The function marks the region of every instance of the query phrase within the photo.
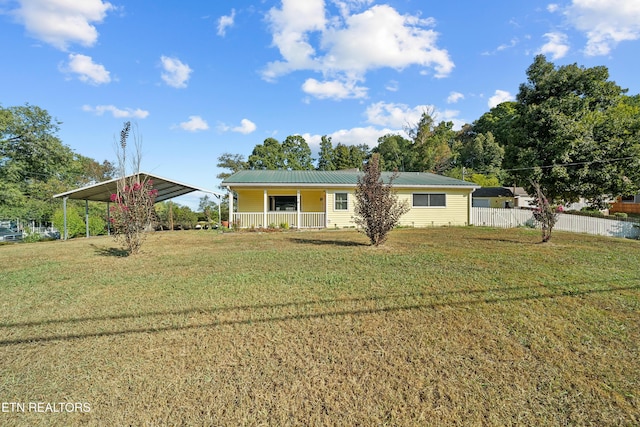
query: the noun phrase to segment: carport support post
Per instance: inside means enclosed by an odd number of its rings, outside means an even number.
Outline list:
[[[107,202],[107,234],[109,237],[110,233],[110,202]]]
[[[66,240],[68,239],[67,215],[67,201],[68,197],[66,195],[63,199],[63,239]]]
[[[221,227],[221,209],[222,197],[220,196],[218,196],[218,229],[222,228]]]
[[[85,214],[86,232],[86,238],[90,237],[89,236],[89,213],[88,200],[85,200]]]

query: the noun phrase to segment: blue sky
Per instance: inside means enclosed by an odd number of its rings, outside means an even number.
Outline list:
[[[416,123],[423,111],[435,111],[436,120],[452,120],[457,126],[474,121],[499,102],[514,98],[535,55],[541,53],[557,65],[608,66],[611,78],[632,94],[640,94],[640,0],[481,1],[355,0],[213,1],[0,0],[0,38],[3,48],[0,84],[0,103],[4,108],[28,103],[44,108],[62,123],[59,138],[74,151],[97,160],[115,160],[114,142],[125,120],[135,123],[143,148],[142,170],[204,188],[217,189],[217,157],[225,152],[249,155],[254,146],[270,136],[282,141],[289,135],[301,134],[315,151],[322,135],[329,135],[335,143],[373,145],[385,133],[401,133],[404,126]],[[201,193],[177,200],[194,208]]]

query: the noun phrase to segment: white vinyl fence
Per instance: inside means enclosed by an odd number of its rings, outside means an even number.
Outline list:
[[[568,214],[559,214],[559,218],[554,228],[556,230],[607,236],[615,237],[636,238],[640,238],[640,224],[635,222],[625,221]],[[472,207],[472,224],[478,226],[485,226],[501,228],[511,228],[523,226],[532,227],[539,227],[539,225],[535,220],[531,211],[523,209],[505,209]]]

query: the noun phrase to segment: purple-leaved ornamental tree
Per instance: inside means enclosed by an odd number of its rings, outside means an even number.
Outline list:
[[[393,181],[397,176],[397,172],[391,176],[388,183],[384,183],[381,177],[379,154],[375,153],[364,167],[364,175],[358,178],[355,194],[356,199],[354,220],[360,231],[367,235],[372,245],[377,246],[385,243],[389,233],[399,222],[401,216],[408,212],[409,208],[407,202],[400,202],[392,186]]]

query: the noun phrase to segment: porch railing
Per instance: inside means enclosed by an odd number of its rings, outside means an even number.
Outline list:
[[[326,223],[324,212],[300,212],[300,224],[298,224],[298,212],[266,212],[266,224],[265,221],[265,214],[262,212],[245,212],[233,214],[233,221],[239,228],[264,228],[272,226],[279,227],[285,224],[290,228],[324,228]]]

